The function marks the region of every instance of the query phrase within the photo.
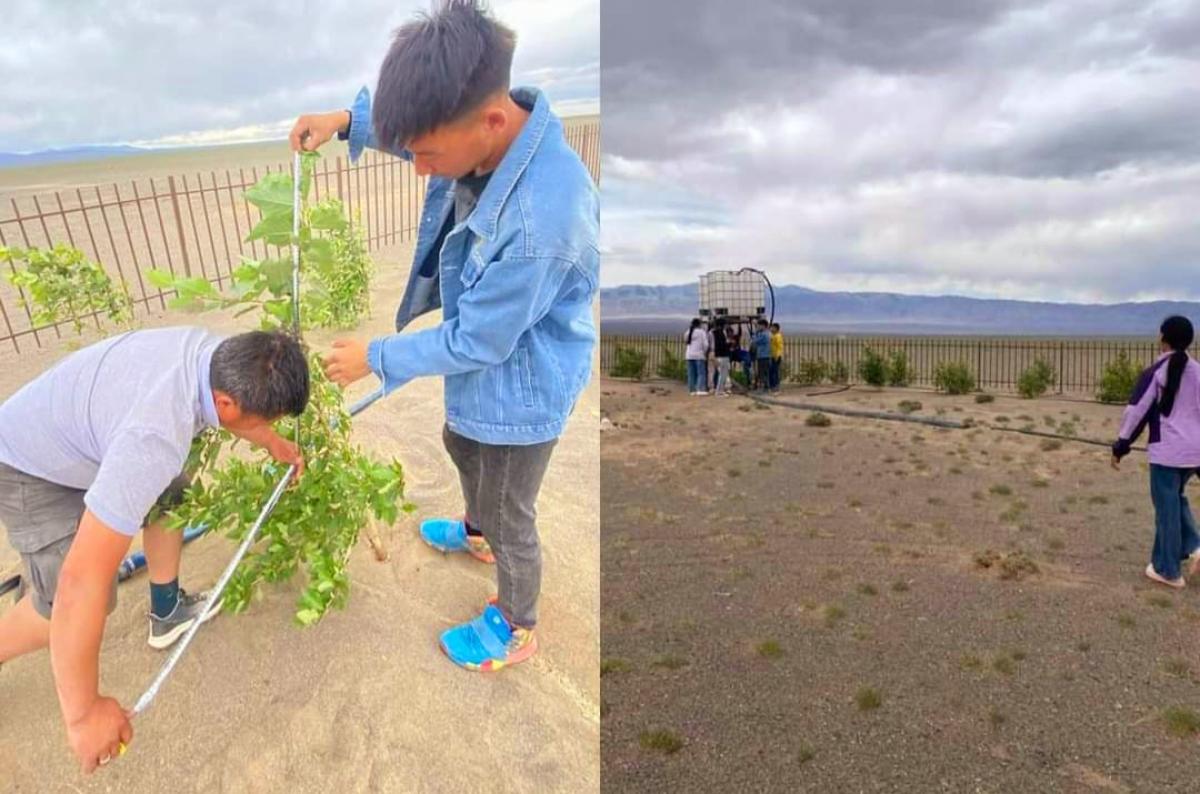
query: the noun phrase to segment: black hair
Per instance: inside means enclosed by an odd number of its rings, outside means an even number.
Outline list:
[[[779,323],[771,323],[770,327],[773,329],[777,329],[781,330],[781,327]]]
[[[213,354],[210,367],[210,387],[223,392],[235,399],[242,412],[273,421],[286,414],[296,416],[303,412],[308,401],[310,389],[309,370],[304,352],[298,340],[283,331],[254,331],[227,338],[219,344]]]
[[[1192,323],[1186,317],[1175,315],[1164,320],[1160,328],[1161,338],[1173,351],[1168,365],[1167,382],[1159,401],[1159,411],[1162,416],[1170,416],[1188,358],[1186,351],[1194,339],[1194,331]]]
[[[501,90],[508,90],[516,37],[513,31],[493,18],[485,4],[477,0],[441,0],[435,13],[422,15],[398,28],[380,70],[372,112],[372,120],[377,140],[383,145],[399,149],[415,138],[461,118],[481,105],[486,98]]]
[[[701,322],[700,318],[694,318],[691,322],[688,333],[687,338],[687,344],[690,344],[691,342],[694,331],[700,326]]]
[[[769,325],[766,319],[759,319],[758,322],[758,327],[762,328],[770,326]]]

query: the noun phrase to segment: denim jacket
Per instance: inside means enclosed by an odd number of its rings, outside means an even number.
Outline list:
[[[385,395],[419,376],[444,375],[446,423],[456,433],[486,444],[530,445],[557,439],[589,377],[597,333],[591,309],[599,278],[599,206],[597,190],[580,158],[565,140],[562,125],[540,90],[518,87],[512,97],[532,110],[522,129],[489,180],[473,211],[446,235],[432,273],[420,272],[449,213],[454,212],[454,179],[429,178],[410,278],[396,316],[396,334],[372,339],[368,349],[368,365],[382,381]],[[372,128],[369,92],[363,87],[352,106],[348,137],[352,161],[368,146],[411,160],[411,153],[377,145]],[[399,334],[414,318],[442,306],[443,323],[428,330]]]

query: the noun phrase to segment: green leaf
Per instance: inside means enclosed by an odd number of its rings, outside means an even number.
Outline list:
[[[276,297],[285,296],[290,296],[292,291],[292,265],[289,261],[281,259],[265,260],[260,267],[261,274],[265,277],[267,289]]]
[[[163,289],[173,288],[175,279],[174,275],[168,272],[158,269],[151,269],[146,273],[147,279],[151,285]]]
[[[319,204],[310,211],[308,220],[310,228],[320,230],[344,230],[348,224],[344,217],[340,203],[333,202]]]
[[[245,242],[261,239],[268,244],[280,247],[289,246],[291,242],[292,228],[292,214],[289,207],[288,212],[278,212],[264,215],[258,224],[252,229]]]
[[[168,308],[175,310],[180,310],[188,312],[197,312],[201,310],[205,307],[204,302],[192,296],[182,296],[182,295],[171,299],[167,304]]]
[[[304,609],[298,611],[296,614],[296,620],[303,626],[309,626],[316,622],[321,616],[317,610],[311,609]]]
[[[277,319],[283,324],[287,325],[293,321],[291,302],[287,300],[272,300],[264,303],[263,308],[269,315]]]
[[[254,185],[246,190],[244,195],[246,199],[260,209],[264,215],[282,212],[287,212],[289,229],[293,205],[293,181],[290,174],[281,172],[267,174]]]
[[[318,151],[301,152],[301,192],[302,200],[306,200],[308,196],[311,184],[312,177],[316,162],[321,156]]]
[[[329,240],[317,238],[310,241],[303,249],[303,260],[306,265],[310,265],[326,271],[333,267],[335,263],[333,243]]]
[[[198,277],[176,279],[174,283],[175,288],[180,292],[181,296],[186,295],[198,297],[210,297],[214,298],[218,297],[218,292],[214,285],[204,278]]]

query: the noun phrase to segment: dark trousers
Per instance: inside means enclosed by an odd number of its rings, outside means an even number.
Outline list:
[[[770,377],[770,366],[771,360],[768,358],[758,358],[756,361],[756,367],[755,388],[761,388],[765,390],[769,387]]]
[[[536,519],[536,501],[556,440],[528,446],[484,444],[459,435],[446,426],[443,433],[444,444],[459,473],[466,506],[466,522],[483,534],[490,546],[496,561],[499,609],[516,626],[531,628],[536,624],[542,562]]]

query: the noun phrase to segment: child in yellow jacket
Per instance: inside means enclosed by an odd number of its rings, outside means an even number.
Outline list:
[[[779,323],[772,323],[770,327],[770,355],[769,386],[771,391],[778,392],[780,388],[784,341]]]

